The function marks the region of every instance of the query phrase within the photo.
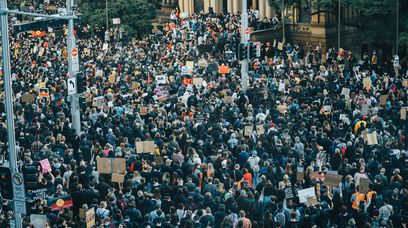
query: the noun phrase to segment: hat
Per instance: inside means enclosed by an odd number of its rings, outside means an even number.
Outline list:
[[[396,168],[395,170],[394,168],[394,174],[399,174],[400,173],[400,169]]]

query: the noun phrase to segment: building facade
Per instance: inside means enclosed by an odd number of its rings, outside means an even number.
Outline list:
[[[286,26],[285,32],[286,42],[299,45],[305,47],[320,48],[323,54],[331,47],[338,48],[338,11],[337,4],[333,4],[333,8],[329,9],[321,8],[317,5],[317,1],[309,0],[299,0],[297,3],[286,7],[284,11]],[[189,15],[196,13],[237,13],[242,11],[242,0],[155,0],[160,2],[162,6],[162,10],[168,11],[177,7],[179,8],[180,12]],[[352,51],[357,54],[361,54],[361,47],[360,49],[361,39],[357,27],[353,24],[354,20],[357,16],[357,11],[349,7],[341,7],[340,12],[341,27],[340,46]],[[253,9],[258,10],[260,19],[269,18],[276,16],[281,19],[282,12],[278,12],[270,5],[268,0],[247,0],[247,9]],[[281,41],[283,30],[269,30],[254,32],[251,39],[257,41]]]

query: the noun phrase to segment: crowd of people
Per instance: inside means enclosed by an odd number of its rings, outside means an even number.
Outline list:
[[[309,48],[275,42],[262,44],[260,56],[249,63],[249,88],[244,92],[241,87],[241,74],[237,51],[240,40],[240,16],[232,14],[214,15],[193,15],[185,18],[175,17],[163,28],[141,39],[134,39],[124,42],[114,35],[105,43],[105,37],[90,26],[80,27],[77,32],[81,69],[86,77],[86,90],[81,96],[81,133],[77,135],[71,125],[70,98],[67,94],[68,63],[65,37],[49,32],[43,38],[23,33],[11,36],[12,77],[18,162],[24,175],[34,170],[35,184],[25,184],[32,189],[27,194],[27,213],[24,217],[24,227],[30,226],[30,215],[46,215],[46,227],[84,227],[94,221],[96,227],[196,227],[235,228],[266,227],[405,227],[408,217],[408,157],[407,90],[408,74],[397,61],[385,63],[378,58],[375,51],[368,53],[359,61],[350,51],[330,49],[326,55],[317,47]],[[116,159],[125,158],[125,173],[103,172],[102,158]],[[7,160],[7,138],[5,108],[1,105],[0,139],[2,155]],[[13,217],[12,201],[3,199],[0,226],[7,227]],[[146,152],[139,144],[152,141],[155,148]],[[341,178],[330,185],[325,179],[330,175]],[[94,220],[83,214],[94,207]],[[49,199],[66,199],[55,205]],[[34,197],[32,193],[40,191],[42,195]],[[119,175],[123,180],[112,179]],[[0,98],[3,104],[4,92]]]

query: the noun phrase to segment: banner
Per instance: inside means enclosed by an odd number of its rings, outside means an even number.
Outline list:
[[[73,206],[73,202],[71,196],[69,195],[65,196],[60,196],[62,197],[48,199],[47,204],[48,202],[48,206],[54,211],[55,210],[59,210],[65,208],[71,207]]]

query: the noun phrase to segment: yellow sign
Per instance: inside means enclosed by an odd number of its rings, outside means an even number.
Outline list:
[[[86,213],[86,227],[89,228],[93,228],[91,227],[95,226],[95,210],[96,209],[93,208],[89,209]]]

